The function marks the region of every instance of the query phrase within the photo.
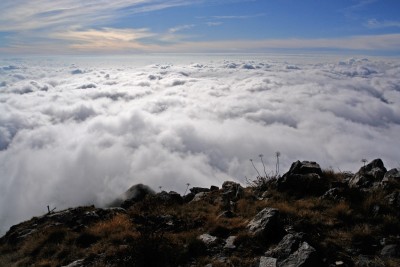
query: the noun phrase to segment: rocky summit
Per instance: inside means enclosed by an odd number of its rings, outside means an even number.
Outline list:
[[[221,187],[213,186],[207,188],[193,187],[183,196],[175,192],[156,192],[142,184],[132,186],[106,208],[97,208],[93,206],[71,208],[63,211],[53,211],[13,226],[0,240],[0,266],[66,266],[71,267],[94,266],[205,266],[209,267],[232,266],[279,267],[358,266],[400,266],[400,171],[396,169],[387,170],[379,158],[365,165],[355,174],[322,170],[318,163],[309,161],[295,161],[284,176],[258,177],[244,186],[232,181],[225,182]]]

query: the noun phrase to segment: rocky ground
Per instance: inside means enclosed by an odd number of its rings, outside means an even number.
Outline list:
[[[101,209],[93,206],[72,208],[64,211],[51,212],[14,226],[0,239],[0,266],[205,266],[264,266],[400,266],[400,172],[397,168],[387,171],[379,158],[362,167],[357,173],[336,173],[331,170],[322,170],[316,162],[294,162],[289,171],[281,177],[258,177],[244,188],[239,184],[227,181],[221,187],[201,188],[191,188],[189,193],[183,196],[173,192],[156,193],[145,185],[135,185],[111,204],[109,208]]]

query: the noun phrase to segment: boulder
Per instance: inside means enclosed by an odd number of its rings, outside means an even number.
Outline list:
[[[225,181],[222,186],[222,197],[225,199],[227,199],[235,201],[241,198],[243,198],[242,197],[244,193],[243,187],[238,183],[236,183],[232,181]]]
[[[219,189],[219,187],[213,185],[210,187],[210,191],[214,192],[212,191],[218,191]]]
[[[225,242],[224,249],[232,250],[236,248],[235,244],[234,243],[237,237],[235,236],[229,236],[226,240]]]
[[[341,188],[334,187],[325,192],[321,198],[324,199],[340,201],[338,200],[344,200],[344,190]]]
[[[260,258],[259,267],[276,267],[277,265],[277,260],[276,258],[266,257],[262,257]]]
[[[181,195],[176,192],[172,191],[169,192],[163,191],[153,196],[162,203],[165,204],[169,205],[176,204],[182,204],[184,201]]]
[[[183,196],[183,200],[186,204],[187,203],[191,201],[192,201],[195,196],[195,194],[194,194],[190,192],[190,193],[187,194]]]
[[[121,195],[108,205],[110,207],[116,207],[120,206],[124,208],[127,208],[131,206],[134,202],[138,202],[143,200],[147,195],[154,195],[155,193],[150,187],[142,184],[136,184],[129,188],[126,192]]]
[[[284,232],[282,225],[279,219],[279,210],[272,208],[266,208],[261,211],[248,223],[247,228],[248,232],[253,236],[258,237],[270,239],[274,240],[282,236]]]
[[[380,253],[381,256],[387,258],[399,257],[400,255],[400,248],[399,246],[395,244],[390,244],[392,245],[387,245],[384,247],[382,249]]]
[[[277,259],[282,260],[287,258],[294,252],[299,249],[299,245],[300,245],[303,239],[304,235],[303,233],[291,233],[286,235],[285,235],[275,248],[271,249],[266,252],[266,256],[277,258]]]
[[[400,170],[397,169],[397,167],[386,172],[383,179],[382,178],[382,183],[400,183]]]
[[[349,182],[349,186],[355,188],[369,188],[378,183],[381,182],[384,177],[384,176],[387,171],[381,159],[375,159],[365,166],[361,167],[359,171],[351,178]]]
[[[277,180],[277,187],[278,191],[285,192],[301,197],[305,195],[321,195],[326,192],[329,188],[329,183],[321,178],[322,171],[320,167],[316,162],[304,161],[303,162],[297,161],[292,164],[290,170]]]
[[[400,209],[400,192],[396,191],[386,196],[385,198],[390,206]]]
[[[189,189],[191,193],[193,193],[195,195],[202,192],[208,192],[211,190],[208,188],[194,187]]]
[[[304,242],[300,245],[299,249],[289,256],[289,257],[282,261],[278,263],[278,267],[310,267],[321,266],[321,262],[319,258],[315,249],[306,242]]]
[[[290,175],[297,174],[305,175],[310,174],[316,174],[320,176],[322,175],[322,171],[319,164],[315,162],[311,161],[305,161],[299,162],[301,161],[297,161],[293,163],[292,164],[287,174],[292,174]]]
[[[196,194],[191,201],[196,202],[201,200],[205,198],[209,193],[207,192],[200,192]]]
[[[210,246],[211,246],[217,243],[218,238],[209,234],[203,234],[199,236],[198,239],[202,241],[205,245]]]

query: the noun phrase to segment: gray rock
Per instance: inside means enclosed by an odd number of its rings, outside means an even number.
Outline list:
[[[203,234],[199,236],[198,239],[202,241],[202,242],[208,246],[215,244],[217,241],[217,237],[213,236],[209,234]]]
[[[67,265],[61,267],[83,267],[84,265],[84,260],[82,259],[78,260],[77,260]]]
[[[304,242],[300,245],[299,249],[292,254],[286,259],[281,262],[277,263],[279,267],[310,267],[321,266],[316,250],[306,242]]]
[[[142,200],[148,195],[154,195],[155,193],[151,188],[145,185],[141,184],[136,184],[129,188],[126,192],[121,195],[108,205],[110,207],[114,207],[123,206],[123,208],[126,208],[130,206],[133,202],[137,202]]]
[[[316,174],[320,176],[322,175],[322,171],[319,164],[315,162],[311,161],[305,161],[299,162],[301,161],[297,161],[293,163],[292,164],[287,174],[303,174],[301,175],[309,174]]]
[[[208,192],[211,190],[208,188],[194,187],[189,189],[191,193],[195,194],[195,195],[201,192]]]
[[[302,233],[291,233],[286,235],[285,235],[275,248],[271,249],[266,252],[266,256],[277,258],[281,260],[287,258],[294,252],[298,249],[300,244],[303,239],[304,234]]]
[[[243,196],[244,192],[243,187],[238,183],[236,183],[232,181],[225,181],[222,186],[222,194],[223,198],[233,200],[235,201],[239,199]]]
[[[381,251],[381,256],[384,257],[389,258],[396,257],[400,256],[400,247],[398,245],[394,244],[390,245],[386,245]]]
[[[356,263],[356,266],[361,267],[384,267],[384,264],[377,264],[379,263],[373,260],[375,259],[371,259],[367,256],[363,255],[359,255],[359,256],[355,263]]]
[[[284,231],[280,223],[279,218],[279,210],[272,208],[265,208],[260,212],[249,222],[247,226],[248,232],[254,236],[259,237],[271,238],[274,239],[281,235]]]
[[[369,188],[380,182],[383,178],[385,174],[387,171],[381,159],[375,159],[365,166],[361,167],[359,171],[350,179],[349,184],[350,187],[361,188]]]
[[[343,190],[340,188],[335,187],[330,189],[326,192],[324,194],[321,198],[323,199],[336,200],[343,200],[344,198]]]
[[[321,178],[322,172],[321,168],[316,162],[304,161],[302,162],[299,161],[292,163],[290,170],[281,177],[277,179],[276,185],[278,190],[282,192],[287,192],[294,195],[301,197],[305,195],[321,195],[326,192],[329,188],[329,184]]]
[[[383,179],[382,178],[382,183],[400,182],[400,170],[399,170],[395,168],[386,172]]]
[[[388,204],[394,207],[399,208],[400,208],[400,192],[394,192],[390,194],[385,197],[385,198],[388,202]]]
[[[277,260],[276,258],[266,257],[261,257],[260,260],[259,267],[276,267],[277,265]]]
[[[201,200],[205,198],[209,193],[207,192],[199,192],[201,193],[197,193],[191,201],[196,202]]]
[[[219,189],[219,187],[213,185],[210,187],[210,191],[218,191]]]
[[[234,244],[235,241],[237,237],[235,236],[229,236],[226,240],[225,242],[224,249],[230,249],[228,250],[234,249],[237,247]]]
[[[155,198],[166,204],[180,204],[184,201],[181,195],[173,191],[168,192],[164,191],[161,192],[155,195]]]

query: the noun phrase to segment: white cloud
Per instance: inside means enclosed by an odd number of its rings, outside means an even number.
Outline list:
[[[264,13],[260,13],[260,14],[242,15],[223,15],[213,16],[210,18],[217,19],[227,20],[236,19],[249,19],[264,16],[266,15]]]
[[[124,15],[154,11],[173,7],[197,3],[197,1],[188,4],[188,1],[180,0],[158,1],[160,0],[125,0],[111,1],[101,0],[95,1],[63,0],[56,1],[46,0],[34,1],[17,0],[11,2],[7,1],[0,3],[0,9],[2,13],[0,17],[0,31],[22,31],[46,28],[54,28],[85,27],[97,25],[102,25],[119,17]]]
[[[395,27],[396,28],[400,27],[400,21],[386,21],[388,20],[383,21],[379,21],[376,19],[371,19],[367,21],[366,25],[367,27],[372,29],[381,28]]]
[[[192,28],[196,26],[193,24],[187,24],[185,25],[180,25],[169,29],[168,32],[173,33],[175,33],[181,31],[187,30]]]
[[[223,24],[222,22],[207,22],[206,25],[211,27],[214,26],[219,26]]]
[[[89,29],[91,30],[80,30],[55,33],[52,36],[53,38],[66,40],[69,44],[69,48],[76,51],[87,51],[91,52],[108,50],[107,51],[136,50],[143,50],[147,47],[137,40],[154,36],[148,29],[122,29],[104,28],[99,30]]]
[[[396,61],[356,59],[341,61],[335,58],[322,61],[316,57],[242,56],[216,56],[136,55],[120,57],[53,58],[49,59],[31,58],[18,61],[0,61],[0,81],[5,81],[0,96],[0,222],[2,233],[12,224],[46,212],[47,205],[60,209],[72,206],[93,203],[100,205],[106,203],[135,183],[145,183],[157,189],[160,185],[167,190],[184,191],[188,182],[195,186],[221,185],[224,180],[230,179],[244,182],[244,176],[251,178],[256,175],[248,160],[264,153],[268,172],[275,172],[274,152],[281,151],[281,171],[286,171],[294,160],[315,160],[325,167],[355,171],[361,166],[360,159],[381,157],[388,168],[397,167],[400,124],[400,67]],[[96,88],[76,89],[90,84],[96,84]],[[20,93],[28,85],[30,92]],[[20,74],[24,79],[16,78]]]

